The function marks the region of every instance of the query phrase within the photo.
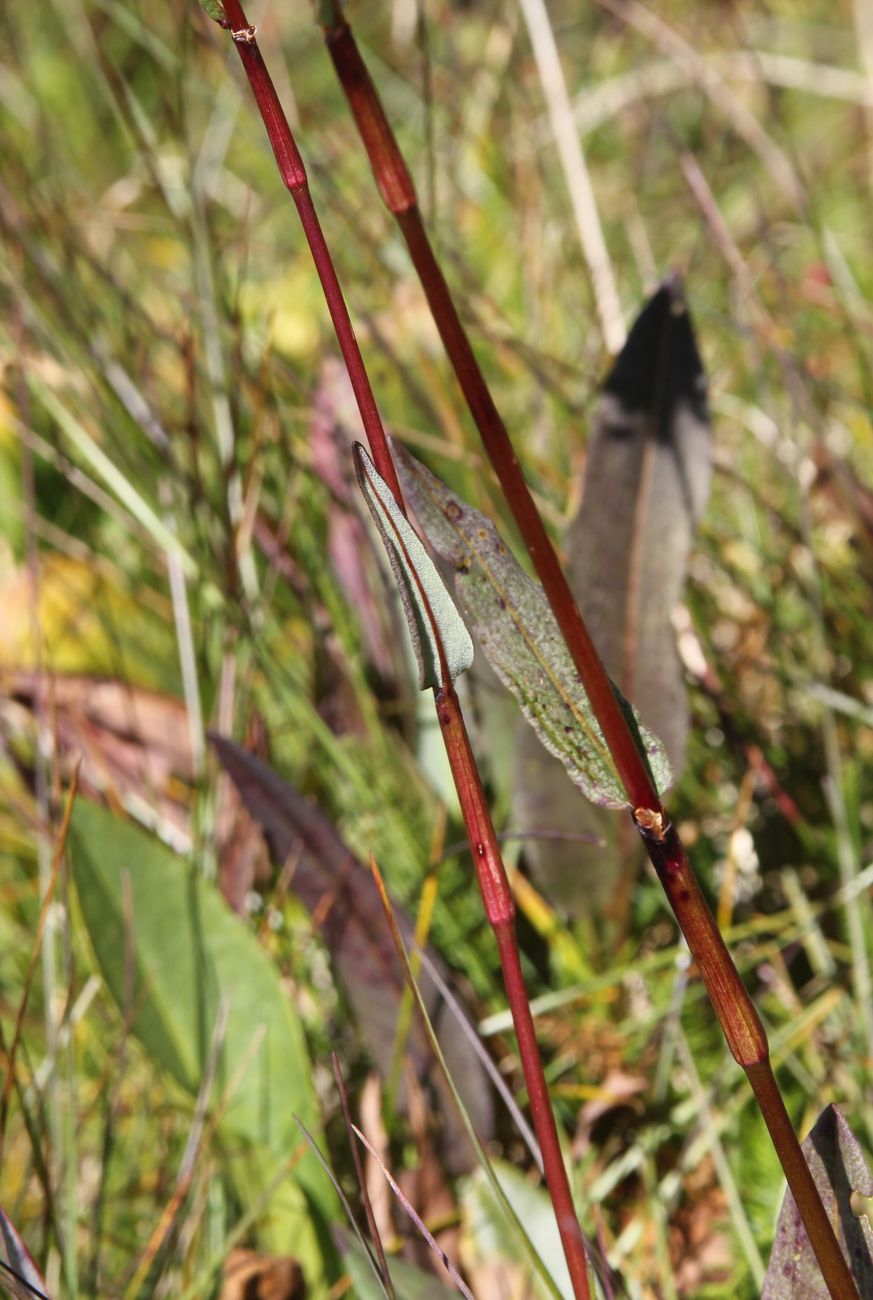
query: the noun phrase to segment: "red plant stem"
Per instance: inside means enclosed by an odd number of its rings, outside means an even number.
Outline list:
[[[445,347],[485,447],[599,723],[634,812],[634,818],[678,922],[688,942],[734,1057],[747,1073],[829,1289],[834,1300],[857,1300],[857,1292],[780,1097],[770,1063],[767,1037],[689,863],[678,835],[667,819],[648,770],[634,741],[525,481],[508,433],[489,391],[425,229],[412,179],[354,37],[337,4],[332,22],[325,27],[326,43],[357,125],[384,202],[397,219]]]
[[[469,838],[486,913],[494,930],[531,1106],[531,1114],[541,1148],[544,1168],[576,1300],[590,1300],[586,1253],[571,1194],[521,968],[514,922],[515,906],[456,693],[450,685],[436,693],[437,711]],[[239,0],[223,0],[232,35],[263,120],[284,183],[293,196],[316,265],[377,468],[403,509],[403,500],[384,430],[331,258],[311,199],[304,165],[270,77]]]
[[[337,338],[349,375],[377,470],[401,504],[403,498],[373,393],[338,279],[311,196],[305,167],[278,96],[255,39],[255,29],[250,26],[239,0],[223,0],[225,13],[236,48],[247,76],[276,160],[281,178],[294,200],[322,286]]]
[[[498,946],[504,982],[518,1042],[521,1062],[529,1097],[531,1116],[542,1153],[546,1182],[553,1205],[575,1295],[581,1298],[590,1296],[586,1255],[560,1146],[521,965],[515,929],[515,905],[458,699],[453,687],[447,685],[436,692],[437,713],[469,839],[483,903]]]
[[[817,1188],[803,1153],[796,1140],[792,1124],[768,1060],[747,1068],[746,1073],[775,1145],[780,1153],[787,1181],[831,1295],[842,1300],[856,1300],[859,1292],[833,1231],[831,1222],[824,1208]]]
[[[587,630],[526,483],[509,436],[486,383],[425,230],[414,186],[370,77],[347,23],[338,16],[336,24],[326,32],[326,43],[350,105],[384,201],[397,220],[455,373],[536,571],[542,583],[632,805],[659,811],[662,807]]]
[[[858,1300],[858,1292],[790,1120],[771,1066],[767,1036],[698,884],[676,829],[663,817],[638,808],[634,816],[652,862],[687,941],[732,1053],[744,1070],[755,1095],[830,1294],[836,1300]]]

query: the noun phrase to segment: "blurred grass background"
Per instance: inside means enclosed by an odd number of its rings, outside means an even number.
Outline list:
[[[0,75],[0,374],[0,1011],[7,1040],[22,996],[62,787],[81,749],[87,783],[202,863],[205,872],[240,883],[229,794],[206,750],[207,725],[261,745],[275,766],[323,807],[358,853],[374,852],[394,890],[415,912],[430,859],[462,838],[431,726],[408,684],[409,665],[385,617],[377,562],[360,553],[360,601],[331,549],[341,520],[357,517],[344,457],[311,434],[320,410],[357,436],[318,282],[228,40],[193,3],[56,2],[0,10],[5,56]],[[682,272],[711,383],[716,469],[713,494],[691,566],[683,639],[694,724],[689,764],[670,804],[766,1020],[792,1115],[804,1132],[827,1101],[837,1100],[869,1149],[873,1026],[870,974],[873,497],[871,487],[873,36],[864,6],[677,2],[655,11],[618,0],[587,6],[548,4],[626,322],[670,267]],[[523,934],[534,992],[553,995],[539,1022],[560,1116],[573,1151],[586,1227],[597,1203],[612,1254],[634,1296],[754,1296],[783,1190],[774,1154],[697,984],[690,984],[656,883],[642,878],[622,948],[603,953],[589,926],[569,927],[525,892]],[[385,2],[348,13],[413,171],[431,231],[507,424],[556,536],[578,503],[589,415],[608,359],[525,24],[515,5]],[[21,1086],[6,1131],[0,1199],[63,1294],[120,1296],[171,1190],[191,1118],[124,1029],[98,980],[73,898],[63,887],[52,909],[18,1063]],[[270,3],[249,14],[295,129],[384,420],[478,506],[500,509],[401,243],[378,197],[308,5]],[[329,1120],[337,1105],[325,1072],[336,1045],[357,1085],[368,1073],[307,918],[259,867],[241,898],[306,1018]],[[469,863],[461,851],[441,861],[433,940],[470,981],[512,1087],[522,1087]],[[217,1150],[202,1157],[188,1249],[166,1259],[150,1293],[178,1294],[231,1233],[237,1211],[216,1192]],[[89,679],[125,686],[97,719]],[[416,1150],[394,1133],[396,1167],[415,1166]],[[347,1169],[340,1128],[333,1124],[338,1168]],[[52,675],[78,676],[65,696]],[[507,1131],[502,1151],[523,1160]]]

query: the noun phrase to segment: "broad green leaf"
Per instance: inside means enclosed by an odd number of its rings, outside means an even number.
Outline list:
[[[294,1234],[294,1252],[314,1280],[322,1270],[323,1248],[318,1239],[318,1214],[328,1219],[336,1208],[334,1193],[301,1136],[295,1114],[313,1131],[319,1130],[319,1112],[305,1039],[298,1017],[266,953],[209,882],[152,835],[81,799],[76,805],[71,826],[73,872],[84,919],[104,980],[136,1037],[193,1099],[200,1089],[221,1003],[227,1005],[227,1021],[210,1098],[212,1112],[222,1107],[218,1130],[240,1198],[248,1209],[265,1193],[284,1161],[300,1149],[302,1155],[266,1209],[273,1228],[263,1243],[276,1249],[276,1239]]]
[[[440,662],[440,645],[443,651],[450,682],[469,667],[473,659],[473,644],[469,633],[427,551],[399,508],[389,487],[377,472],[370,457],[359,443],[354,446],[356,475],[363,494],[384,543],[401,597],[419,667],[419,689],[436,688],[443,684]]]
[[[583,500],[566,536],[567,577],[606,670],[633,701],[644,724],[661,739],[675,773],[683,767],[688,724],[685,678],[677,651],[673,615],[682,595],[694,531],[705,507],[711,474],[711,434],[706,406],[706,382],[690,316],[678,280],[671,276],[645,303],[605,383],[594,414],[586,458]],[[546,827],[556,834],[547,841],[534,837],[525,841],[525,856],[551,901],[572,914],[612,913],[642,857],[639,838],[625,822],[602,813],[559,778],[557,762],[545,755],[529,730],[519,729],[513,797],[513,828],[523,833]],[[603,872],[604,858],[617,869]]]
[[[486,517],[462,501],[397,443],[393,445],[402,485],[429,540],[442,559],[454,568],[456,593],[487,658],[505,686],[512,692],[543,745],[562,762],[572,780],[591,801],[609,807],[627,807],[627,799],[608,749],[541,585],[526,575]],[[669,763],[660,741],[639,726],[639,738],[659,791],[666,789],[671,779]]]
[[[832,1105],[825,1108],[801,1146],[824,1206],[848,1262],[861,1297],[873,1296],[873,1234],[867,1212],[853,1205],[853,1193],[866,1198],[873,1196],[873,1179],[858,1140],[838,1109]],[[792,1193],[786,1189],[770,1260],[762,1291],[762,1300],[828,1300],[829,1292],[801,1221]]]

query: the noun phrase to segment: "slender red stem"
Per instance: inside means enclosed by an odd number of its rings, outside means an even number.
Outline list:
[[[825,1210],[811,1172],[802,1151],[797,1142],[793,1127],[768,1059],[750,1067],[746,1071],[774,1144],[779,1153],[788,1184],[831,1295],[839,1300],[858,1300],[857,1287],[835,1236],[832,1224]]]
[[[739,975],[697,881],[675,828],[663,817],[638,809],[634,815],[662,885],[680,923],[732,1052],[750,1082],[829,1291],[834,1300],[857,1300],[858,1292],[796,1136],[773,1072],[765,1030]]]
[[[326,33],[326,42],[361,135],[383,199],[396,218],[431,309],[433,317],[486,450],[590,700],[632,805],[659,811],[662,807],[568,584],[530,492],[503,421],[495,405],[426,232],[411,177],[348,24],[340,18]]]
[[[586,1253],[571,1194],[521,968],[514,922],[515,907],[486,800],[455,691],[449,684],[436,694],[437,711],[473,854],[486,913],[495,933],[509,1002],[517,1032],[521,1060],[531,1102],[532,1117],[542,1152],[544,1168],[576,1300],[590,1300]],[[403,509],[403,498],[365,367],[311,196],[303,162],[262,57],[239,0],[223,0],[232,35],[255,96],[283,181],[294,199],[316,265],[377,468]]]
[[[397,500],[402,503],[402,494],[370,383],[344,298],[311,196],[304,164],[273,83],[260,52],[253,27],[249,25],[240,0],[224,0],[224,8],[234,42],[264,124],[282,180],[295,202],[319,277],[344,361],[346,365],[377,470],[390,487]]]
[[[634,819],[701,974],[733,1055],[747,1072],[832,1297],[842,1300],[857,1300],[857,1292],[780,1097],[782,1121],[772,1100],[765,1109],[762,1080],[769,1079],[766,1096],[779,1095],[770,1064],[767,1038],[756,1009],[741,980],[674,828],[668,821],[646,765],[631,734],[526,483],[508,433],[491,396],[427,234],[410,174],[350,29],[336,5],[333,22],[325,28],[326,43],[352,111],[384,201],[397,220],[456,376],[584,687],[634,811]]]
[[[519,1052],[530,1102],[531,1116],[541,1149],[546,1180],[576,1297],[590,1297],[585,1248],[564,1163],[521,966],[515,927],[515,907],[493,824],[456,693],[450,685],[436,692],[437,712],[469,840],[486,914],[494,932],[500,957],[504,983],[519,1046]]]

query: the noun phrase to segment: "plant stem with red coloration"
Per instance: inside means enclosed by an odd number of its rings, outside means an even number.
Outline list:
[[[457,696],[449,683],[435,693],[438,716],[472,851],[483,902],[497,942],[507,995],[517,1034],[521,1061],[531,1105],[532,1118],[541,1149],[546,1178],[576,1299],[590,1300],[587,1259],[563,1158],[522,972],[515,930],[515,906]],[[224,0],[224,8],[233,38],[261,114],[284,183],[293,196],[312,253],[356,397],[377,470],[390,487],[403,510],[403,500],[390,452],[354,332],[311,196],[302,159],[255,39],[239,0]]]
[[[402,494],[372,390],[337,276],[311,196],[305,167],[278,96],[257,44],[255,30],[249,23],[239,0],[222,0],[232,38],[247,76],[276,160],[282,181],[292,195],[308,242],[361,415],[377,470],[390,487],[397,500],[402,503]]]
[[[427,235],[412,180],[348,24],[338,13],[334,24],[324,32],[327,46],[353,113],[383,200],[396,218],[431,309],[434,320],[486,450],[595,712],[632,806],[660,809],[658,798],[598,656],[528,488],[504,424],[488,388]]]
[[[574,1290],[574,1296],[590,1296],[585,1249],[573,1202],[535,1032],[535,1028],[521,966],[515,927],[515,906],[502,857],[457,696],[450,684],[436,691],[437,714],[468,835],[486,914],[495,934],[506,991],[519,1047],[519,1052],[528,1093],[532,1120],[541,1149],[545,1174]]]
[[[833,1300],[858,1300],[856,1288],[786,1112],[772,1071],[766,1034],[689,863],[678,835],[668,820],[648,770],[625,719],[528,488],[507,431],[488,388],[426,232],[413,182],[370,76],[348,25],[336,3],[332,22],[325,26],[325,41],[356,122],[384,202],[396,218],[460,386],[597,719],[634,813],[634,819],[703,979],[733,1056],[747,1073]]]
[[[858,1300],[858,1291],[827,1214],[787,1112],[770,1062],[768,1038],[694,875],[677,831],[664,815],[637,808],[634,817],[660,881],[685,936],[723,1030],[731,1052],[745,1072],[757,1100],[832,1300]]]

